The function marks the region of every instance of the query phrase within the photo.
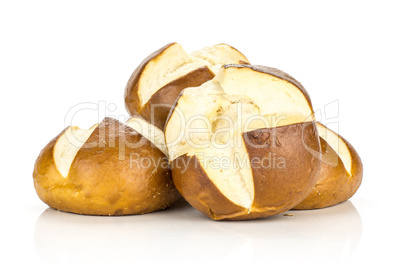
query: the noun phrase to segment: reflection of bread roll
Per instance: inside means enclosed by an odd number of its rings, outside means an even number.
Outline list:
[[[87,131],[74,127],[68,127],[48,144],[41,152],[36,162],[33,175],[35,188],[39,197],[51,207],[59,210],[81,214],[102,215],[113,215],[142,214],[162,209],[170,205],[181,197],[173,185],[163,142],[163,135],[162,131],[151,126],[142,119],[134,119],[125,124],[111,118],[107,118]],[[136,126],[138,131],[132,129],[129,125]],[[143,124],[150,127],[140,129]]]
[[[63,261],[68,260],[72,263],[111,263],[132,261],[134,257],[137,264],[159,264],[164,265],[171,262],[180,267],[191,262],[205,265],[218,262],[229,264],[265,261],[269,259],[272,264],[281,263],[280,268],[288,263],[309,265],[317,263],[339,261],[351,255],[355,251],[361,236],[362,224],[359,214],[350,201],[327,209],[307,211],[292,211],[293,217],[286,217],[279,215],[254,221],[215,224],[217,222],[210,221],[193,208],[181,206],[180,202],[170,209],[159,213],[152,213],[136,217],[84,217],[68,213],[63,213],[50,209],[45,210],[35,223],[34,244],[39,258],[44,260]]]

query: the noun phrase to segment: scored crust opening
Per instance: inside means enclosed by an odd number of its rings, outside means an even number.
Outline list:
[[[143,72],[139,81],[139,87],[138,94],[141,107],[146,104],[151,97],[161,88],[170,82],[185,75],[190,72],[204,66],[206,66],[215,74],[223,64],[230,63],[237,63],[241,61],[247,62],[247,59],[238,51],[226,44],[221,44],[201,49],[188,54],[183,49],[180,44],[174,43],[166,49],[159,55],[148,63]]]
[[[220,70],[214,79],[205,83],[199,87],[185,89],[179,98],[166,126],[165,132],[170,161],[183,155],[196,156],[202,167],[210,179],[225,196],[234,203],[250,210],[254,199],[254,188],[252,168],[250,165],[250,161],[242,134],[254,130],[264,128],[271,128],[314,120],[309,101],[301,90],[292,83],[260,70],[255,70],[245,65],[227,65]]]
[[[53,157],[57,168],[62,176],[66,178],[69,172],[69,170],[74,159],[80,149],[88,139],[92,133],[99,124],[96,124],[87,130],[74,126],[68,127],[65,131],[59,138],[56,143],[54,149]]]
[[[146,121],[142,118],[138,117],[132,117],[132,118],[128,120],[125,124],[127,125],[139,133],[147,139],[152,143],[167,156],[168,154],[167,147],[166,149],[164,134],[162,130]]]
[[[328,144],[337,154],[341,160],[345,168],[349,175],[351,175],[352,163],[352,159],[348,146],[340,136],[320,123],[317,123],[317,128],[319,136],[325,140]],[[338,164],[340,163],[335,163]]]
[[[99,124],[96,124],[87,130],[74,126],[68,127],[62,135],[58,139],[55,145],[53,155],[56,167],[62,176],[65,178],[67,177],[71,166],[77,154]],[[166,155],[168,155],[163,132],[158,128],[143,119],[139,117],[133,117],[126,122],[125,124],[140,134],[147,139]]]

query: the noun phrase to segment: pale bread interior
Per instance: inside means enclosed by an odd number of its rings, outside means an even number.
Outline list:
[[[179,44],[175,43],[169,47],[156,57],[149,62],[144,69],[139,81],[138,95],[139,95],[141,107],[146,104],[151,97],[161,88],[172,81],[177,79],[182,76],[201,67],[205,66],[209,67],[212,72],[216,73],[223,64],[238,63],[241,61],[247,61],[247,59],[237,50],[225,44],[216,45],[211,47],[207,47],[189,54],[187,54]]]
[[[168,154],[167,147],[166,149],[164,134],[162,130],[143,119],[139,117],[132,117],[132,118],[128,120],[125,124],[132,128],[143,136],[147,139],[152,143],[167,156]]]
[[[65,178],[67,177],[71,166],[78,152],[99,124],[96,124],[87,130],[74,126],[67,128],[65,132],[59,137],[54,147],[53,156],[56,167],[62,176]],[[164,139],[164,134],[161,130],[143,119],[138,117],[134,117],[126,122],[126,125],[132,128],[151,142],[166,155],[168,154]]]
[[[299,89],[292,84],[270,75],[257,72],[249,68],[228,67],[220,70],[214,79],[205,83],[199,87],[185,89],[182,93],[165,129],[166,141],[171,161],[182,155],[191,156],[195,155],[208,176],[222,193],[235,204],[250,209],[254,198],[254,190],[252,170],[242,134],[257,129],[275,127],[312,120],[312,111],[307,100]],[[219,162],[218,166],[214,163]]]
[[[53,157],[55,162],[56,167],[62,176],[66,178],[69,172],[72,163],[75,157],[79,150],[87,140],[98,125],[96,124],[87,130],[74,126],[67,128],[65,132],[60,136],[55,145],[53,153]]]
[[[352,164],[352,159],[351,154],[349,150],[349,148],[342,138],[337,134],[323,125],[319,123],[317,123],[317,129],[320,137],[324,139],[338,155],[342,162],[349,175],[351,174]]]

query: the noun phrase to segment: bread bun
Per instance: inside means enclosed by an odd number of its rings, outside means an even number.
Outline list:
[[[54,209],[81,214],[96,215],[116,215],[139,214],[151,212],[165,208],[180,198],[179,193],[173,185],[163,140],[163,132],[140,118],[133,118],[125,124],[111,118],[106,118],[100,123],[87,130],[76,127],[69,127],[64,130],[43,149],[36,161],[33,174],[35,188],[40,199]]]
[[[131,76],[127,84],[125,91],[125,100],[126,108],[130,115],[134,115],[139,114],[148,121],[164,130],[166,119],[172,106],[183,89],[189,87],[194,87],[199,86],[205,82],[211,80],[222,65],[230,63],[247,63],[248,61],[244,55],[234,48],[226,44],[220,44],[195,51],[188,55],[178,43],[170,43],[151,54],[138,66]]]
[[[318,178],[317,184],[311,192],[301,203],[294,207],[294,209],[314,209],[332,206],[345,201],[352,197],[358,189],[362,181],[363,172],[363,168],[361,160],[358,154],[351,144],[342,137],[324,126],[320,123],[317,123],[317,127],[320,138],[322,154],[322,166]]]
[[[275,215],[290,209],[303,200],[309,193],[316,183],[321,164],[320,157],[320,144],[310,99],[307,93],[300,83],[285,73],[276,69],[261,66],[243,65],[224,65],[213,79],[198,87],[184,89],[171,112],[166,124],[165,133],[166,144],[168,149],[174,183],[181,194],[192,206],[214,220],[244,220]]]

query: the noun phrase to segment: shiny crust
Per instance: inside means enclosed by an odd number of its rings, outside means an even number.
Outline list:
[[[287,211],[306,197],[317,182],[318,176],[320,169],[320,160],[310,150],[320,153],[320,146],[318,132],[314,122],[307,122],[288,125],[275,128],[260,129],[245,133],[243,135],[250,160],[255,159],[271,159],[271,166],[269,169],[259,168],[252,168],[254,180],[255,196],[252,211],[258,216],[268,216],[278,214]],[[277,163],[284,158],[285,168]],[[263,146],[257,149],[255,145]]]
[[[349,175],[337,153],[333,150],[323,138],[320,138],[323,163],[322,161],[322,166],[317,183],[309,195],[299,204],[292,209],[315,209],[329,207],[345,201],[353,196],[361,185],[363,174],[363,167],[361,159],[352,145],[342,137],[338,135],[347,145],[351,154],[352,164],[351,175]],[[334,163],[334,162],[339,164],[337,166],[333,166],[327,163]]]
[[[178,190],[186,200],[188,202],[195,208],[201,212],[214,220],[231,219],[235,217],[247,214],[247,209],[241,207],[235,204],[225,197],[209,178],[200,164],[196,156],[190,156],[184,155],[172,161],[171,165],[174,182]]]
[[[116,215],[143,214],[166,208],[181,197],[172,182],[171,175],[165,155],[150,142],[134,130],[114,119],[106,118],[97,127],[77,154],[71,165],[67,178],[63,178],[57,169],[53,157],[53,152],[55,144],[64,131],[51,141],[41,152],[35,164],[33,175],[35,188],[40,199],[51,207],[63,211],[91,215]],[[130,169],[130,156],[133,152],[136,159],[149,159],[159,163],[156,169],[154,164],[147,167],[137,168],[136,161]]]
[[[126,109],[130,115],[138,115],[140,114],[136,111],[140,111],[141,106],[140,105],[140,99],[138,93],[138,82],[146,65],[152,60],[162,55],[165,50],[177,43],[170,43],[157,50],[144,59],[140,64],[134,71],[130,77],[125,89],[125,96],[124,94]]]
[[[174,105],[182,90],[188,87],[197,87],[214,78],[214,73],[206,66],[196,69],[181,77],[168,83],[156,92],[150,99],[150,100],[141,107],[138,92],[138,82],[146,65],[152,60],[157,58],[162,55],[165,50],[177,43],[170,43],[154,52],[145,59],[141,63],[132,74],[126,86],[124,96],[126,109],[131,116],[140,115],[149,122],[156,125],[163,130],[167,119],[171,109]],[[222,43],[218,45],[226,45],[243,55],[238,49],[226,44]],[[154,112],[155,116],[152,115],[151,109],[152,105],[158,105]],[[240,63],[245,64],[249,64],[249,63],[241,60]]]
[[[307,196],[316,183],[320,169],[320,160],[308,151],[302,144],[307,145],[309,149],[320,153],[320,147],[317,130],[314,122],[308,122],[289,125],[276,128],[254,130],[243,134],[243,138],[252,165],[251,167],[253,175],[255,197],[250,212],[246,209],[233,203],[225,197],[208,177],[195,156],[182,156],[172,161],[172,174],[175,185],[184,198],[194,207],[209,217],[215,220],[245,220],[269,216],[281,213],[290,209],[297,204]],[[273,158],[285,160],[285,167],[279,165],[273,166]],[[265,168],[269,164],[260,161],[265,159],[271,159],[271,168]]]
[[[143,107],[139,111],[139,113],[144,119],[160,128],[160,129],[164,130],[165,124],[168,116],[171,109],[174,105],[176,101],[182,90],[188,87],[197,87],[210,80],[215,76],[210,69],[206,65],[193,71],[169,83],[157,91]],[[152,107],[154,107],[154,111],[152,111]]]

